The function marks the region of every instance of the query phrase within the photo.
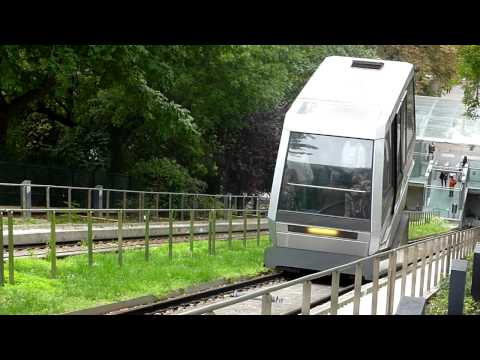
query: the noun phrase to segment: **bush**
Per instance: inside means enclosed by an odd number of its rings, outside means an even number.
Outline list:
[[[206,185],[204,182],[193,177],[189,174],[188,170],[173,160],[165,158],[155,158],[145,161],[141,161],[136,164],[132,171],[132,175],[135,179],[136,184],[143,189],[148,189],[152,191],[185,192],[198,193],[205,191]]]

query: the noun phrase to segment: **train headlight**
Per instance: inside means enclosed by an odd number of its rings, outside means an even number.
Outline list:
[[[332,228],[321,227],[307,226],[292,225],[288,225],[288,231],[293,232],[313,235],[323,237],[345,238],[354,240],[358,239],[358,233],[354,232],[345,231]]]
[[[328,228],[314,227],[307,227],[306,230],[307,233],[315,235],[325,236],[329,236],[338,237],[339,235],[339,231],[335,229]]]

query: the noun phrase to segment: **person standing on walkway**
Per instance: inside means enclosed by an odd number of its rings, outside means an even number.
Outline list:
[[[466,166],[464,165],[466,165],[468,161],[467,156],[464,156],[462,162],[462,168]]]
[[[446,174],[442,171],[440,173],[439,179],[440,177],[441,183],[442,188],[444,186],[444,182],[446,187],[446,177],[445,179]]]
[[[428,145],[428,149],[429,155],[430,160],[433,160],[434,156],[435,149],[435,145],[433,141],[432,143]]]
[[[451,175],[450,174],[449,184],[448,184],[450,188],[449,197],[453,197],[454,190],[453,192],[453,190],[457,182],[453,176]]]

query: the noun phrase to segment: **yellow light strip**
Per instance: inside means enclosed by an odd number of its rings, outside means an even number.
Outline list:
[[[316,235],[331,236],[338,236],[339,234],[338,230],[329,228],[311,227],[307,227],[307,233]]]

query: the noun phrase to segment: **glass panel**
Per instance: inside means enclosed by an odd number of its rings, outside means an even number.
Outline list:
[[[370,217],[372,160],[373,150],[373,141],[340,137],[291,132],[289,146],[280,195],[279,204],[279,210],[285,210],[366,219]]]
[[[409,147],[413,140],[414,142],[415,134],[415,113],[414,96],[413,79],[408,86],[407,101],[407,142],[409,145]]]

